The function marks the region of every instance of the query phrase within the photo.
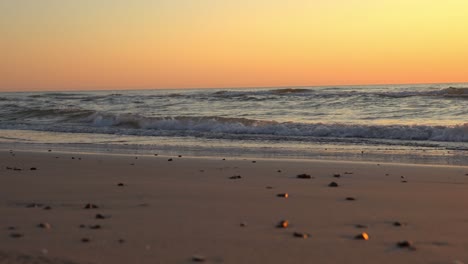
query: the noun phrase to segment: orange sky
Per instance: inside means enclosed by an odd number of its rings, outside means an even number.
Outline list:
[[[271,1],[261,0],[143,0],[137,1],[115,0],[85,0],[75,1],[53,0],[6,0],[0,2],[0,91],[37,90],[164,88],[285,86],[352,84],[407,83],[468,82],[468,0],[427,1],[419,0],[361,0]]]

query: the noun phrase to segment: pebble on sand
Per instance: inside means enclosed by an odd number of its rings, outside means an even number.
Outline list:
[[[338,187],[339,186],[338,183],[334,182],[332,182],[327,186],[332,187]]]
[[[121,187],[126,185],[123,183],[119,183],[118,182],[117,186]]]
[[[252,161],[252,163],[256,163],[256,161]]]
[[[89,203],[85,205],[84,209],[95,209],[100,208],[98,206],[94,204]]]
[[[413,242],[411,241],[406,240],[404,241],[397,242],[397,244],[396,245],[401,248],[407,248],[415,250],[413,249],[415,249],[413,245]]]
[[[287,220],[283,220],[279,222],[277,226],[279,228],[287,228],[289,225],[289,221]]]
[[[47,229],[51,229],[51,225],[48,223],[40,223],[36,226],[39,228]]]
[[[338,178],[342,177],[341,176],[341,174],[333,174],[333,177]]]
[[[83,238],[82,237],[81,242],[85,243],[89,243],[90,241],[90,239],[88,238]]]
[[[230,176],[229,179],[240,179],[243,177],[239,175],[233,175],[235,176]]]
[[[94,230],[97,229],[101,229],[101,225],[90,225],[89,228]]]
[[[363,232],[362,233],[355,236],[355,239],[362,240],[369,240],[369,235],[367,233]]]
[[[302,238],[306,239],[306,238],[310,237],[310,234],[307,233],[295,232],[293,234],[294,237]]]
[[[365,229],[369,227],[366,225],[359,224],[355,225],[356,228]]]
[[[346,197],[346,200],[349,201],[354,201],[357,199],[353,197]]]
[[[393,222],[393,226],[399,226],[397,227],[402,226],[404,225],[404,224],[398,221],[394,221],[396,222]]]
[[[37,168],[35,167],[31,167],[30,170],[33,171],[37,170]]]
[[[51,206],[46,206],[42,209],[47,210],[51,210],[52,209]]]
[[[197,262],[203,262],[207,259],[203,256],[199,255],[196,255],[192,257],[192,261]]]
[[[312,178],[311,175],[307,174],[303,173],[305,174],[301,174],[297,175],[297,178],[302,179],[311,179]]]
[[[168,161],[173,161],[173,159],[171,158],[169,158]]]
[[[289,197],[289,194],[287,193],[281,193],[276,195],[278,196],[276,197],[280,197],[287,198]]]
[[[95,217],[97,219],[105,219],[109,217],[107,216],[105,216],[101,214],[96,214]]]

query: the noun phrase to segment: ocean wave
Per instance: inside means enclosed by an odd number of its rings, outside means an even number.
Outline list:
[[[334,123],[330,124],[322,123],[303,123],[256,120],[244,118],[237,118],[213,116],[209,117],[191,117],[185,116],[152,118],[129,114],[121,115],[112,115],[96,113],[88,117],[86,121],[93,127],[100,127],[129,128],[141,130],[141,134],[150,135],[157,135],[158,131],[171,132],[181,132],[185,135],[204,133],[214,134],[259,135],[281,136],[282,138],[293,137],[341,138],[356,138],[402,140],[468,142],[468,123],[452,126],[406,125],[371,125]]]

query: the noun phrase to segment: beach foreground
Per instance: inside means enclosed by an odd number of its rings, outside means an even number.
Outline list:
[[[468,212],[466,208],[468,196],[468,167],[458,167],[325,161],[273,160],[234,159],[230,157],[204,158],[58,153],[53,150],[41,152],[0,151],[0,263],[190,263],[194,262],[217,263],[468,263]],[[368,233],[369,240],[355,238],[362,232]],[[398,247],[397,242],[410,241],[410,247]],[[279,228],[278,223],[288,220],[288,228]],[[312,178],[298,179],[298,174],[308,174]],[[329,187],[330,182],[336,182],[338,187]]]

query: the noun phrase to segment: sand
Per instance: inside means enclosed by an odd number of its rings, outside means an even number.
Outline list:
[[[228,157],[211,158],[110,155],[45,152],[0,151],[0,263],[285,263],[468,263],[468,167],[459,167],[304,160],[293,160],[235,159]],[[406,240],[411,241],[412,248],[398,248],[397,243]],[[297,174],[311,174],[311,179],[297,179]],[[370,236],[368,240],[354,238],[364,232]],[[278,223],[288,220],[288,228],[277,228]],[[97,205],[96,209],[83,209],[88,204]],[[336,182],[339,187],[329,187],[330,182]],[[95,219],[98,213],[105,219]],[[395,226],[397,220],[402,226]]]

